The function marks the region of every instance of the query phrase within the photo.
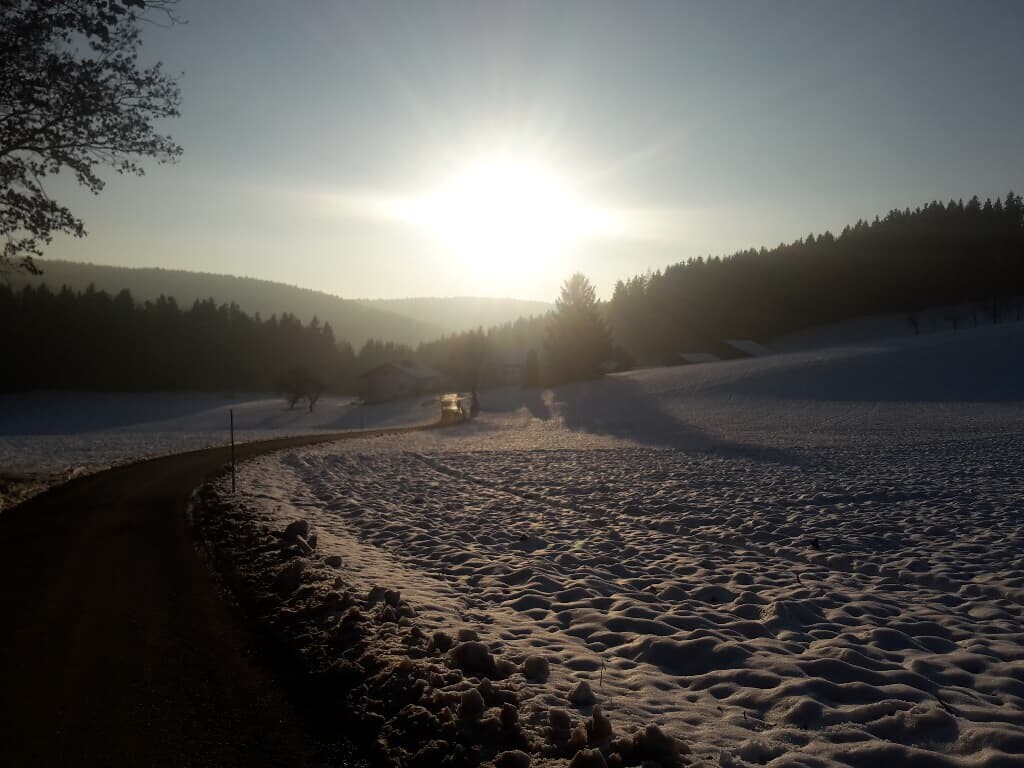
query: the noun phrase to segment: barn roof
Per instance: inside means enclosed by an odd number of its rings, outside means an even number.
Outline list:
[[[734,349],[747,355],[755,357],[773,354],[773,350],[752,340],[746,339],[729,339],[724,342]]]

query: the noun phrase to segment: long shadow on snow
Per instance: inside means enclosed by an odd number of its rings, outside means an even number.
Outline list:
[[[867,345],[855,354],[787,367],[777,367],[723,384],[715,391],[719,393],[797,400],[862,402],[965,403],[1010,403],[1024,400],[1024,325],[1007,324],[955,333],[947,332]]]
[[[556,389],[555,396],[565,426],[570,429],[628,439],[654,446],[746,459],[759,462],[789,465],[803,465],[807,463],[805,458],[774,447],[723,440],[664,411],[651,402],[649,395],[640,394],[636,385],[627,378],[607,377],[600,380],[576,383]]]
[[[214,409],[232,405],[233,401],[222,395],[203,393],[89,393],[43,392],[0,396],[0,435],[51,435],[113,430],[140,424],[191,417]]]
[[[522,388],[512,387],[507,387],[499,390],[484,391],[480,396],[482,410],[488,413],[508,413],[517,411],[522,408],[526,408],[534,418],[546,421],[552,418],[550,410],[543,398],[543,394],[546,390],[541,387]]]
[[[529,411],[533,417],[544,420],[551,419],[551,414],[549,408],[542,398],[542,389],[534,387],[529,389],[522,389],[522,403]]]

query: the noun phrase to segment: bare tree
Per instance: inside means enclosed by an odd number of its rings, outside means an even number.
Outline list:
[[[0,234],[5,239],[0,257],[0,272],[18,268],[37,273],[33,260],[58,231],[80,237],[86,234],[83,222],[46,193],[46,178],[66,172],[95,195],[105,186],[97,171],[107,166],[119,173],[143,174],[142,158],[151,158],[161,163],[176,160],[182,149],[154,127],[157,120],[178,116],[180,96],[176,80],[165,72],[160,64],[142,68],[138,61],[141,22],[171,25],[179,21],[173,11],[177,0],[6,0],[0,4]]]
[[[312,413],[325,388],[323,382],[317,377],[310,374],[303,366],[292,366],[280,376],[278,384],[278,390],[288,404],[289,410],[293,409],[302,399],[307,401],[308,412]]]
[[[316,404],[320,398],[324,388],[324,384],[317,377],[311,376],[307,378],[305,395],[308,407],[308,412],[312,413]]]
[[[279,379],[278,390],[288,404],[290,411],[306,396],[307,382],[310,376],[301,366],[293,366],[283,373]]]

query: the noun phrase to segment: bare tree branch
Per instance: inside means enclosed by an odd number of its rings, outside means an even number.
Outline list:
[[[42,182],[48,177],[69,170],[80,184],[96,194],[105,186],[97,171],[106,166],[119,173],[144,174],[141,162],[146,157],[160,163],[175,162],[182,148],[155,127],[156,121],[179,116],[180,96],[177,81],[158,64],[143,69],[138,62],[141,22],[169,27],[182,22],[175,12],[177,0],[6,0],[0,4],[0,233],[5,241],[0,255],[0,272],[16,268],[34,270],[33,259],[58,231],[80,237],[85,235],[84,224],[66,208],[47,196]]]

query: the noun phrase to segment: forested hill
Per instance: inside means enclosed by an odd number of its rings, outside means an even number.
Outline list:
[[[46,389],[113,391],[284,391],[294,389],[339,392],[353,392],[355,374],[361,362],[347,344],[337,344],[329,324],[303,323],[288,313],[260,320],[244,313],[236,306],[204,300],[182,309],[173,299],[163,298],[138,304],[126,289],[113,296],[103,291],[75,292],[66,287],[54,293],[45,285],[15,289],[0,283],[0,327],[5,328],[5,375],[0,383],[0,392]]]
[[[1020,295],[1024,295],[1024,202],[1011,191],[1004,199],[936,202],[914,209],[894,210],[884,217],[847,226],[837,236],[828,231],[773,248],[752,249],[724,257],[698,258],[617,283],[606,313],[616,341],[635,363],[678,363],[680,353],[715,349],[726,339],[747,338],[762,341],[798,330],[866,315],[906,313],[909,326],[915,322],[913,313],[928,307],[973,303],[994,322],[1021,317]],[[962,318],[951,316],[947,322],[952,330]]]
[[[387,310],[429,325],[443,328],[449,332],[465,331],[496,326],[515,321],[520,317],[543,316],[554,309],[554,303],[547,302],[502,298],[468,297],[424,297],[418,298],[360,300],[365,304],[374,308]]]
[[[330,294],[258,279],[154,268],[133,268],[38,260],[37,264],[43,269],[43,275],[34,277],[19,273],[11,275],[13,287],[45,284],[55,293],[64,285],[75,291],[84,291],[90,285],[113,296],[126,289],[137,302],[154,301],[162,295],[174,298],[179,307],[188,308],[196,301],[212,298],[219,304],[237,304],[242,311],[251,315],[258,313],[265,319],[290,313],[306,324],[316,317],[321,322],[330,324],[338,340],[347,341],[357,349],[370,337],[412,345],[439,338],[447,329],[353,300],[346,300]]]
[[[91,285],[112,295],[127,289],[136,301],[154,301],[161,295],[174,298],[179,306],[188,307],[196,301],[212,298],[219,304],[237,304],[242,311],[267,317],[288,313],[307,323],[315,317],[322,323],[330,323],[339,341],[347,341],[358,350],[370,338],[414,346],[456,332],[499,325],[524,317],[546,314],[554,306],[543,302],[471,297],[359,300],[345,299],[326,293],[259,279],[157,268],[132,268],[59,261],[36,260],[45,273],[37,278],[19,272],[12,275],[13,287],[46,285],[55,293],[65,284],[74,291],[83,291]]]

